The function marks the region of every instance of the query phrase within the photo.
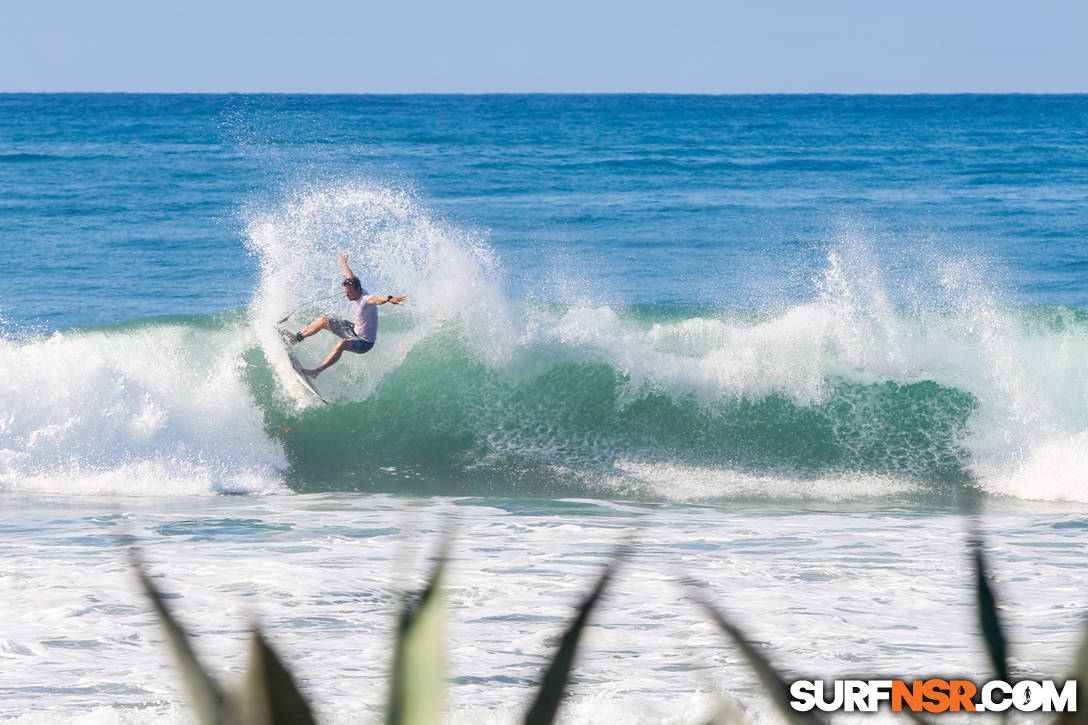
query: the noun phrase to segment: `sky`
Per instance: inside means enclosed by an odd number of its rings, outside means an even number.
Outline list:
[[[139,92],[477,93],[494,92],[843,93],[1088,92],[1088,3],[1083,0],[744,0],[402,0],[308,0],[190,0],[169,3],[153,0],[6,0],[0,8],[0,92],[110,91]]]

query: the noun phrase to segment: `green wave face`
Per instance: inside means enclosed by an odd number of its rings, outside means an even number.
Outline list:
[[[819,397],[802,402],[787,389],[752,394],[735,390],[715,395],[673,383],[672,389],[649,376],[637,382],[620,364],[592,352],[578,359],[575,351],[546,345],[523,351],[500,367],[488,364],[466,343],[462,328],[451,323],[417,340],[397,366],[365,395],[354,398],[352,372],[318,381],[335,401],[330,407],[310,407],[301,412],[281,400],[263,357],[253,353],[250,380],[265,411],[269,431],[281,441],[292,464],[288,478],[293,488],[310,491],[336,489],[522,495],[572,493],[599,488],[601,480],[624,480],[628,462],[733,471],[754,475],[805,478],[851,474],[904,477],[939,487],[967,482],[969,456],[962,443],[977,402],[972,393],[929,380],[861,382],[831,375],[821,380]],[[346,359],[345,367],[365,368],[369,358]],[[654,322],[634,316],[635,326],[650,330]]]
[[[530,380],[513,381],[462,358],[450,360],[440,374],[424,359],[411,360],[371,398],[361,403],[341,403],[295,416],[275,405],[267,410],[271,431],[285,430],[281,438],[292,464],[291,485],[301,490],[378,489],[436,493],[556,493],[562,490],[560,469],[570,469],[575,485],[617,471],[617,461],[656,462],[804,478],[847,473],[904,476],[938,484],[967,481],[968,456],[961,443],[975,400],[970,394],[928,382],[861,385],[835,381],[827,400],[806,407],[779,395],[702,405],[692,395],[675,398],[651,388],[632,394],[624,375],[605,363],[557,362]]]

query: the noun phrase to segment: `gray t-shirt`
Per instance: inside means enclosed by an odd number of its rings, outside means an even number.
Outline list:
[[[367,290],[362,289],[360,297],[356,300],[350,301],[354,312],[354,330],[356,335],[363,340],[372,343],[376,342],[378,324],[377,305],[367,304],[371,297]]]

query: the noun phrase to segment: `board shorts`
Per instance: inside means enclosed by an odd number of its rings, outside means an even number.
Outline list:
[[[329,318],[328,322],[330,331],[343,339],[351,341],[351,346],[347,349],[351,352],[358,354],[362,354],[368,352],[374,345],[373,341],[364,340],[355,334],[353,323],[345,319],[337,319]]]

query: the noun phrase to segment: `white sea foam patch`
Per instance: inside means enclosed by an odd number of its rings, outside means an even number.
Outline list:
[[[628,476],[627,487],[633,487],[640,493],[669,501],[688,502],[739,499],[814,500],[835,501],[902,496],[919,490],[917,484],[905,479],[886,476],[851,474],[805,479],[777,476],[748,474],[744,472],[684,465],[630,461],[618,461],[615,466]]]
[[[261,413],[240,376],[243,350],[254,343],[245,329],[210,330],[181,324],[152,323],[139,327],[100,331],[60,332],[19,342],[0,341],[0,467],[0,490],[99,494],[170,495],[227,492],[268,492],[284,490],[280,474],[287,462],[279,445],[264,434]]]
[[[963,338],[970,342],[968,363],[961,363],[955,382],[976,395],[980,402],[978,413],[973,417],[968,447],[972,456],[971,467],[983,487],[990,492],[1026,499],[1088,501],[1088,455],[1088,365],[1088,326],[1076,309],[1061,308],[1013,310],[1000,304],[984,269],[970,262],[953,260],[942,266],[944,284],[958,307],[957,322]],[[962,346],[957,361],[966,358]]]
[[[1022,458],[1011,459],[1002,466],[988,469],[982,473],[986,488],[990,492],[1020,498],[1051,501],[1069,501],[1088,502],[1088,431],[1083,431],[1069,436],[1035,443]]]
[[[706,402],[724,399],[759,400],[775,392],[804,405],[820,401],[826,394],[825,351],[828,343],[825,332],[830,319],[821,309],[810,305],[797,308],[779,318],[753,322],[707,318],[690,318],[675,322],[646,324],[624,317],[608,307],[570,309],[550,324],[537,324],[537,342],[563,351],[567,357],[604,359],[626,375],[631,389],[638,391],[647,384],[667,391],[675,397],[693,393]]]
[[[352,494],[298,495],[127,503],[125,512],[103,512],[98,504],[73,502],[63,513],[39,497],[9,496],[4,524],[21,546],[0,548],[6,595],[0,598],[0,717],[23,723],[174,723],[193,719],[165,636],[115,542],[119,531],[135,541],[202,660],[228,686],[240,682],[250,624],[258,620],[326,724],[379,722],[387,693],[388,665],[402,591],[422,588],[444,523],[458,526],[445,592],[448,723],[519,723],[578,603],[597,578],[615,546],[633,534],[637,549],[621,566],[586,630],[561,716],[565,723],[706,723],[717,691],[742,703],[751,722],[768,722],[752,671],[676,579],[693,576],[707,597],[731,616],[789,678],[814,671],[841,678],[859,671],[925,674],[936,660],[957,672],[985,666],[986,656],[974,624],[972,581],[964,575],[966,524],[943,508],[882,506],[869,510],[739,503],[725,507],[618,504],[586,499],[436,499]],[[984,521],[988,541],[1032,544],[995,547],[993,567],[1020,614],[1007,622],[1024,670],[1060,673],[1076,655],[1084,603],[1069,588],[1069,572],[1080,564],[1084,514],[1051,505],[1031,514],[1021,506],[1013,513],[992,512]]]
[[[193,722],[192,707],[175,705],[168,707],[153,707],[125,710],[104,706],[68,712],[61,714],[56,712],[26,713],[6,721],[12,725],[56,725],[59,721],[71,725],[144,725],[151,722],[157,725],[189,725]]]

